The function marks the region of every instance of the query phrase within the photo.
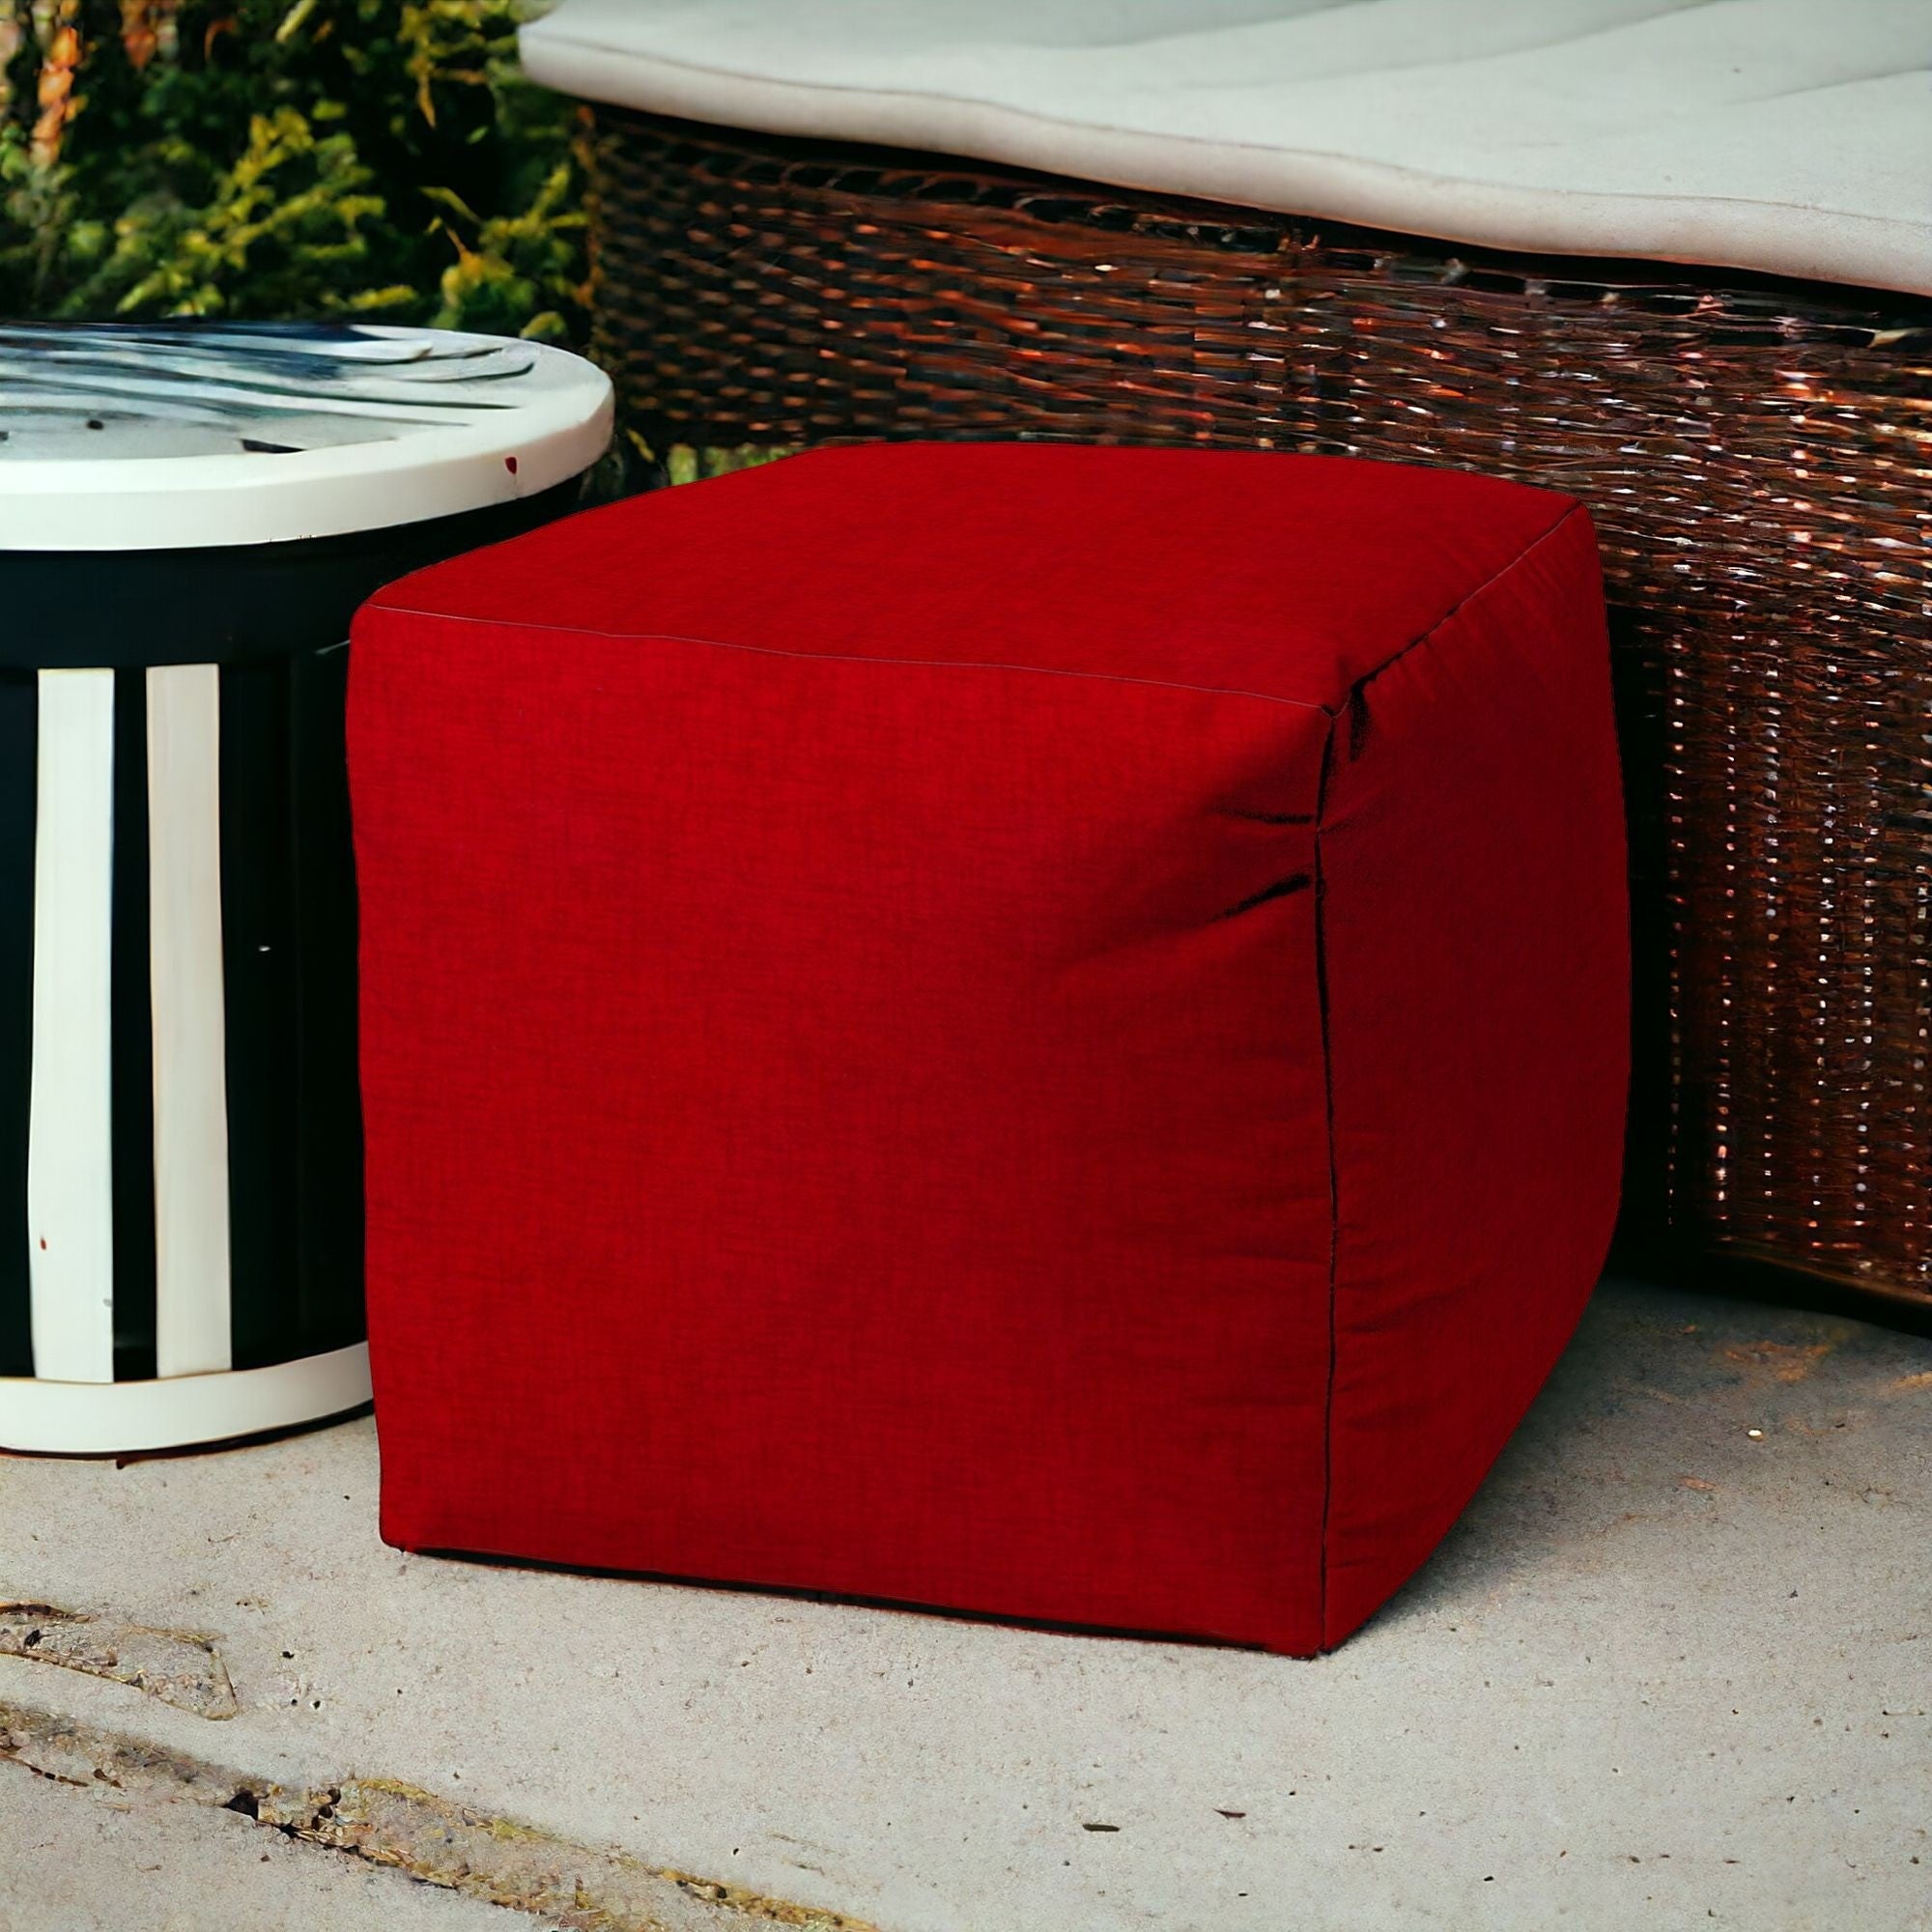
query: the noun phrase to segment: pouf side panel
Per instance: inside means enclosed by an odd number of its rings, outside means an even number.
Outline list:
[[[979,666],[858,664],[656,639],[569,635],[370,610],[355,630],[350,734],[361,882],[372,1351],[384,1452],[383,1532],[391,1542],[1314,1650],[1317,1646],[1330,1226],[1311,864],[1326,716],[1295,703]]]
[[[1565,1344],[1601,1269],[1617,1204],[1628,1064],[1628,925],[1623,820],[1598,563],[1587,514],[1577,508],[1361,689],[1339,724],[1321,837],[1338,1215],[1323,1641],[1335,1645],[1404,1583],[1465,1506]]]

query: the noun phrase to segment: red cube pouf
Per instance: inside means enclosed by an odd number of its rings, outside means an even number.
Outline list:
[[[612,506],[405,580],[363,611],[354,637],[350,736],[361,897],[370,1317],[388,1541],[1317,1652],[1350,1634],[1415,1569],[1464,1505],[1562,1347],[1602,1264],[1617,1192],[1627,1058],[1627,914],[1604,611],[1589,519],[1568,498],[1456,472],[1281,455],[1030,445],[894,446],[830,451]]]

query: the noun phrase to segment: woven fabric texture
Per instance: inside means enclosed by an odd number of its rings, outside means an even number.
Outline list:
[[[1599,572],[1587,515],[1559,496],[1419,469],[1279,456],[988,445],[832,451],[616,505],[392,585],[357,620],[350,724],[361,889],[372,1344],[390,1541],[1314,1651],[1340,1640],[1413,1571],[1465,1502],[1555,1357],[1597,1274],[1614,1212],[1628,1057],[1622,829]]]

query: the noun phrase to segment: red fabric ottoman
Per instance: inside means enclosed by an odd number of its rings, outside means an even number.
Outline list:
[[[1312,1651],[1339,1642],[1410,1575],[1461,1511],[1562,1347],[1601,1265],[1617,1192],[1627,1046],[1622,826],[1597,563],[1587,516],[1567,498],[1455,472],[1280,455],[1011,445],[826,451],[592,513],[401,582],[365,610],[355,631],[350,728],[361,894],[370,1318],[387,1539],[406,1548],[501,1554]]]

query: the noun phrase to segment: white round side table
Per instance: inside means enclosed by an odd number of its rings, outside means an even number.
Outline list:
[[[356,1074],[355,901],[343,734],[350,615],[370,591],[407,572],[566,512],[611,435],[611,384],[581,357],[519,341],[388,327],[170,324],[0,327],[0,1450],[97,1454],[200,1444],[322,1419],[369,1397],[361,1296],[361,1146]]]

